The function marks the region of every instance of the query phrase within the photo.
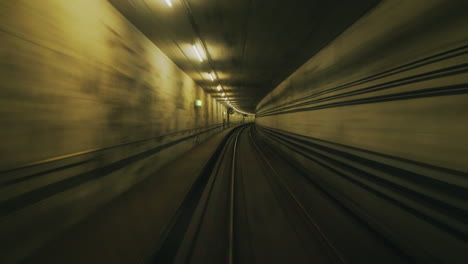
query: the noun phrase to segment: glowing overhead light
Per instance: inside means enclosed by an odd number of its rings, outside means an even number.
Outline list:
[[[195,103],[196,106],[201,107],[202,105],[202,101],[200,100],[196,100]]]
[[[204,61],[203,60],[203,59],[200,52],[199,52],[198,48],[194,45],[192,45],[192,47],[196,54],[200,62]]]
[[[165,0],[166,4],[170,7],[172,7],[172,3],[171,0]]]
[[[225,95],[224,91],[222,94],[223,98]]]
[[[215,80],[215,79],[213,74],[211,73],[210,72],[209,76],[212,82],[213,81]]]
[[[215,88],[219,91],[221,91],[222,87],[219,85]]]

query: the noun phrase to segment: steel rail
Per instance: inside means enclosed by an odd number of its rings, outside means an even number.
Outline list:
[[[230,186],[229,215],[228,238],[229,239],[228,244],[228,255],[227,264],[233,264],[234,256],[234,216],[235,182],[235,175],[236,171],[235,167],[236,163],[237,143],[238,143],[239,136],[244,129],[242,127],[237,134],[234,141],[233,154],[230,179]]]

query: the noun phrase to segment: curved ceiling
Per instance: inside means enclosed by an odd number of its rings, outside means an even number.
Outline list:
[[[221,100],[224,91],[235,108],[253,113],[258,102],[282,81],[381,0],[291,0],[287,1],[271,0],[109,0],[119,11],[194,80],[214,97]],[[220,84],[223,90],[219,91],[215,88]],[[211,81],[210,72],[215,80]]]

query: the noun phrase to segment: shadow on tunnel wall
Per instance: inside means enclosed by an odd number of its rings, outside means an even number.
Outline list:
[[[468,75],[468,17],[465,12],[468,8],[467,1],[420,0],[419,1],[384,1],[348,29],[295,72],[260,102],[257,108],[256,123],[279,149],[307,172],[310,177],[378,233],[387,238],[389,242],[419,263],[461,263],[467,260],[468,222],[467,214],[468,206]]]
[[[181,70],[106,1],[65,1],[48,0],[44,1],[1,1],[0,6],[0,139],[0,233],[1,263],[16,263],[59,233],[146,177],[171,160],[223,129],[223,114],[227,109],[218,103]],[[202,107],[194,106],[197,99],[204,101]]]

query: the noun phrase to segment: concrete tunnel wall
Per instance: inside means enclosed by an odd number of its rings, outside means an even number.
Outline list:
[[[0,103],[1,137],[0,152],[0,205],[1,209],[0,242],[2,263],[15,262],[41,246],[60,232],[149,175],[163,165],[223,128],[223,113],[227,112],[225,107],[216,101],[182,71],[105,0],[84,0],[76,1],[50,0],[22,1],[1,1],[0,6]],[[203,107],[194,106],[197,99],[203,100]],[[239,122],[237,115],[232,121]]]
[[[315,179],[343,197],[345,204],[354,203],[349,207],[366,213],[375,220],[365,219],[376,230],[388,230],[395,243],[407,246],[408,252],[454,263],[464,258],[459,254],[467,249],[463,241],[468,235],[468,226],[457,210],[466,210],[468,179],[468,146],[466,138],[468,134],[468,33],[467,1],[423,0],[388,0],[382,2],[314,56],[264,98],[257,106],[256,123],[285,142],[292,139],[301,140],[302,150],[281,146],[284,152],[312,171]]]
[[[449,87],[466,83],[468,74],[455,68],[467,61],[466,51],[468,18],[462,10],[466,10],[466,1],[385,1],[356,23],[306,63],[260,102],[257,108],[257,124],[320,139],[457,170],[468,171],[466,156],[468,145],[459,143],[468,134],[467,111],[468,94],[429,94],[430,88]],[[389,96],[425,90],[419,97],[397,99]],[[432,56],[440,57],[403,68],[400,67]],[[354,101],[366,98],[372,98],[366,102]],[[443,54],[449,50],[460,49],[449,54]],[[376,96],[388,96],[388,100],[384,100]],[[389,74],[371,77],[392,70]],[[375,87],[383,89],[366,89]]]

